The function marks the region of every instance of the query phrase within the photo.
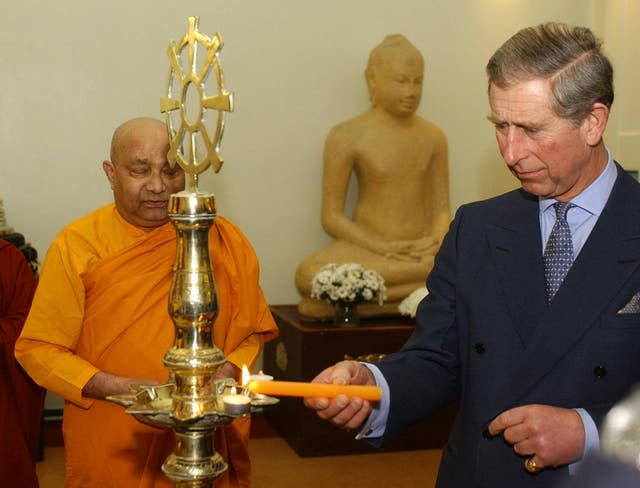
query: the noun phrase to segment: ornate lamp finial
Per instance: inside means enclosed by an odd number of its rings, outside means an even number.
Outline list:
[[[233,94],[224,90],[222,69],[219,62],[219,53],[223,45],[221,35],[217,32],[212,39],[198,31],[198,17],[188,17],[188,31],[177,44],[172,40],[169,44],[167,52],[169,59],[169,72],[165,97],[161,97],[160,110],[165,114],[170,143],[168,158],[169,164],[173,167],[177,162],[187,175],[187,189],[193,192],[197,191],[198,175],[211,166],[216,174],[224,162],[220,154],[220,147],[224,126],[224,112],[233,112]],[[198,57],[200,45],[206,49],[206,56]],[[188,47],[188,59],[182,60],[182,53]],[[209,115],[212,111],[217,112],[213,121]],[[211,95],[206,90],[211,88]]]

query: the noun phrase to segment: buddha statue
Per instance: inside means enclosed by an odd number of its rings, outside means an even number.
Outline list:
[[[383,306],[372,302],[359,305],[360,315],[365,316],[399,315],[398,305],[408,295],[425,285],[425,280],[433,265],[433,260],[450,222],[448,175],[448,157],[446,137],[440,128],[415,113],[421,100],[424,68],[423,56],[403,35],[389,35],[370,54],[365,74],[371,102],[369,110],[332,128],[325,140],[323,171],[321,221],[324,229],[335,240],[301,262],[296,271],[295,282],[302,299],[298,306],[301,315],[312,318],[330,318],[334,312],[330,304],[310,298],[311,280],[324,264],[352,262],[377,271],[385,280],[387,299]],[[357,200],[352,216],[347,215],[345,207],[350,178],[353,173],[359,186]]]

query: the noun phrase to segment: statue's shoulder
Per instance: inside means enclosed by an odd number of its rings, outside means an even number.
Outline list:
[[[432,122],[420,116],[416,117],[417,122],[420,132],[424,134],[432,141],[439,143],[446,144],[447,142],[446,136],[443,130],[439,126]]]
[[[327,143],[342,143],[348,141],[355,141],[371,130],[371,123],[366,113],[341,122],[331,128],[327,136]]]
[[[445,137],[445,133],[439,126],[432,122],[420,116],[415,117],[423,130],[431,133],[435,135]]]

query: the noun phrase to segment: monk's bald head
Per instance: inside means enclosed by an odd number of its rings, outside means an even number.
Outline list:
[[[110,152],[110,158],[112,162],[117,162],[119,155],[127,153],[131,148],[132,144],[136,144],[139,139],[149,136],[157,137],[159,132],[166,133],[166,127],[164,123],[159,120],[149,117],[138,117],[127,121],[123,123],[115,129],[112,138]]]
[[[113,191],[116,207],[121,216],[130,223],[144,230],[151,230],[168,222],[168,201],[171,194],[184,190],[184,173],[179,165],[170,166],[167,160],[169,145],[168,131],[163,123],[153,118],[142,117],[127,121],[118,127],[113,134],[111,149],[111,160],[103,161],[103,168]]]

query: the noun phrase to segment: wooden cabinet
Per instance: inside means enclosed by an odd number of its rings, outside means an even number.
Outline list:
[[[270,307],[280,330],[280,337],[264,346],[264,370],[279,380],[300,381],[309,381],[325,368],[345,358],[359,358],[363,356],[386,354],[399,350],[414,329],[413,321],[407,318],[392,318],[362,319],[360,327],[354,328],[335,328],[331,322],[307,321],[300,317],[295,305],[278,305]],[[365,442],[354,440],[355,433],[342,430],[320,419],[303,405],[302,399],[281,397],[280,404],[263,409],[266,419],[300,456],[315,456],[375,452],[395,450],[439,448],[444,445],[456,412],[455,407],[444,410],[433,417],[413,427],[402,436],[380,449],[373,448]]]

